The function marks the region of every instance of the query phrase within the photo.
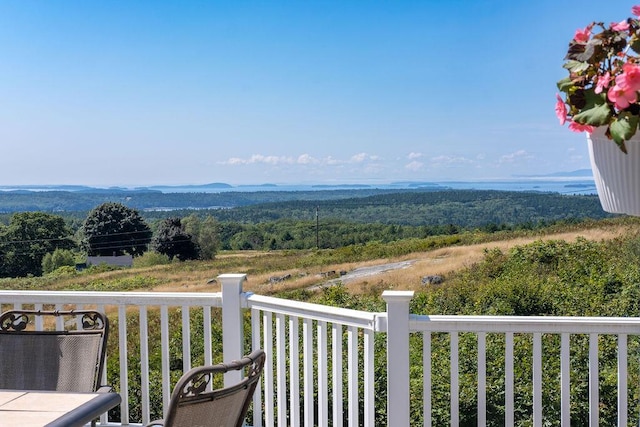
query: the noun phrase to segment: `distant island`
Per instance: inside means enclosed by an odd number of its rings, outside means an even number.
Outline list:
[[[579,183],[575,184],[568,184],[563,187],[567,188],[594,188],[595,186],[595,184],[582,184]]]
[[[233,186],[229,184],[225,183],[208,183],[210,184],[180,185],[158,185],[146,187],[141,187],[139,188],[156,189],[169,189],[173,188],[192,189],[226,189],[233,188]]]
[[[371,186],[366,184],[316,184],[318,185],[313,185],[310,187],[315,188],[371,188]]]

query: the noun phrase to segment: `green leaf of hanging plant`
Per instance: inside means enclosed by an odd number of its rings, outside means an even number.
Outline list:
[[[560,91],[568,93],[569,91],[574,85],[570,78],[568,77],[567,77],[557,82],[557,86]]]
[[[584,71],[588,69],[590,65],[588,62],[584,62],[573,60],[568,60],[563,66],[563,67],[571,72],[578,73],[584,72]]]
[[[590,125],[593,126],[600,126],[608,124],[612,114],[611,109],[606,103],[596,105],[591,108],[587,108],[578,114],[576,114],[573,118],[577,123]]]
[[[622,112],[616,120],[611,123],[609,128],[611,137],[622,149],[624,142],[629,140],[637,131],[640,119],[638,117],[627,112]]]

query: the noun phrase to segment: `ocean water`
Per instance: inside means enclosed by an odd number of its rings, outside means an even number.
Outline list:
[[[596,194],[595,182],[591,179],[578,179],[574,180],[526,180],[492,181],[458,181],[436,182],[409,182],[382,184],[370,184],[312,185],[308,184],[300,185],[286,185],[282,184],[227,186],[216,185],[190,186],[156,186],[147,188],[167,193],[194,192],[216,193],[225,192],[293,191],[312,191],[350,189],[417,189],[421,188],[434,189],[465,189],[486,190],[519,191],[551,192],[563,194]]]
[[[585,180],[565,181],[509,181],[479,182],[453,182],[442,185],[449,185],[451,188],[460,189],[494,190],[515,191],[527,191],[554,192],[564,194],[597,194],[596,190],[595,183],[592,179],[583,179]]]

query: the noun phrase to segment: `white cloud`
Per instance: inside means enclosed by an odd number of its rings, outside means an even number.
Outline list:
[[[422,153],[412,152],[408,154],[407,158],[411,160],[417,159],[422,157],[423,155]]]
[[[414,172],[419,170],[422,169],[422,168],[424,164],[421,162],[415,161],[413,161],[405,165],[405,169],[407,169]]]
[[[322,163],[326,164],[327,165],[339,165],[345,163],[344,161],[337,159],[336,159],[331,156],[329,156],[325,158]]]
[[[365,153],[359,153],[351,157],[351,161],[356,163],[360,163],[364,161],[368,158],[368,155]]]
[[[298,155],[297,163],[300,164],[306,165],[311,164],[316,164],[320,162],[315,158],[310,155],[305,153],[299,156]]]
[[[362,163],[368,160],[375,161],[379,160],[380,158],[379,156],[375,155],[371,155],[367,153],[362,152],[352,156],[349,161],[349,162],[354,163]]]
[[[354,155],[347,159],[341,159],[331,156],[327,156],[323,158],[316,158],[307,153],[302,154],[295,158],[287,156],[276,156],[270,155],[254,154],[247,158],[232,157],[224,161],[217,162],[219,164],[230,165],[234,166],[239,165],[264,164],[272,165],[287,164],[310,165],[328,165],[332,166],[350,164],[362,164],[366,166],[370,162],[378,162],[381,158],[376,155],[372,155],[363,152]]]
[[[263,164],[275,165],[282,164],[291,164],[295,163],[294,159],[290,157],[282,156],[266,156],[259,154],[255,154],[245,159],[234,157],[229,159],[225,161],[219,162],[220,164],[233,165]]]
[[[519,160],[525,159],[525,160],[529,159],[533,159],[534,157],[524,150],[518,150],[518,151],[508,154],[504,155],[500,158],[499,163],[513,163]]]
[[[231,158],[226,161],[220,162],[219,163],[231,165],[236,165],[247,164],[247,161],[243,159],[235,157],[233,158]]]
[[[444,155],[435,157],[431,158],[431,160],[433,163],[441,165],[446,164],[470,164],[474,163],[473,160],[464,157],[458,156],[449,156]]]

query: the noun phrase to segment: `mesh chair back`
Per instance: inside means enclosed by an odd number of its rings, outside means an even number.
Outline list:
[[[256,350],[249,355],[238,361],[194,368],[184,374],[175,387],[164,423],[164,427],[217,427],[242,426],[258,381],[261,375],[265,360],[265,353],[261,350]],[[238,383],[232,386],[212,390],[212,382],[215,376],[233,370],[246,369],[244,378]]]
[[[12,310],[0,315],[0,388],[10,389],[46,390],[92,392],[96,390],[102,375],[108,330],[108,320],[102,313],[88,310],[64,311],[46,311]],[[62,318],[63,330],[56,330],[57,318]],[[36,324],[41,325],[42,330],[36,330]]]

